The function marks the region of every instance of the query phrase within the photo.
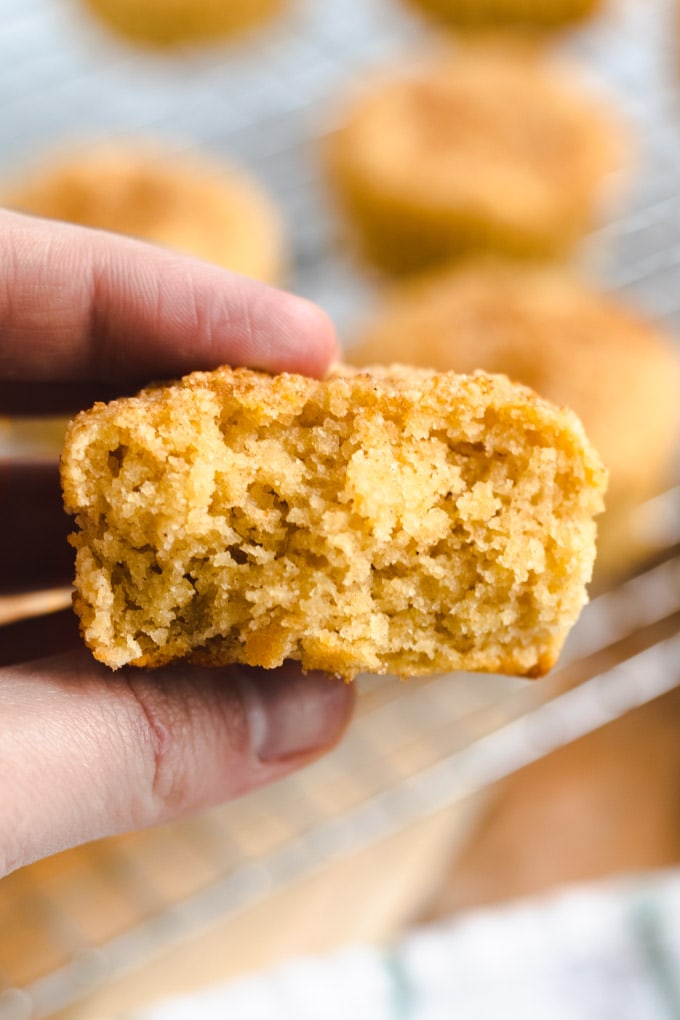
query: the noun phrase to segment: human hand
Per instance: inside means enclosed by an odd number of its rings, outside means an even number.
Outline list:
[[[183,664],[150,672],[126,669],[113,673],[94,661],[80,643],[71,611],[0,629],[0,875],[60,849],[111,834],[165,822],[228,799],[276,779],[311,760],[338,740],[351,714],[353,690],[338,679],[303,674],[295,664],[271,672],[244,668],[204,669]],[[0,413],[39,413],[87,406],[93,399],[133,391],[151,378],[171,377],[224,363],[321,376],[337,352],[332,327],[322,312],[307,302],[207,265],[120,237],[0,212]],[[20,468],[0,460],[0,560],[5,565],[0,580],[4,591],[70,580],[70,556],[65,558],[67,522],[61,508],[56,464]]]

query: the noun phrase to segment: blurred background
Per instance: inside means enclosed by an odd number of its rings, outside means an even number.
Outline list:
[[[358,357],[369,329],[373,360],[393,360],[379,327],[383,314],[413,322],[413,351],[400,339],[399,358],[451,368],[446,323],[465,323],[468,352],[482,364],[482,335],[492,327],[506,372],[524,363],[574,383],[575,403],[588,380],[582,413],[610,444],[621,511],[610,507],[590,601],[554,673],[538,684],[505,677],[456,675],[412,682],[361,677],[358,720],[336,753],[275,787],[177,825],[96,843],[27,867],[0,882],[0,1020],[126,1016],[160,1000],[265,970],[302,954],[329,954],[346,945],[392,946],[412,932],[489,910],[616,878],[645,875],[673,881],[680,856],[680,525],[676,433],[680,394],[674,385],[680,317],[680,14],[674,0],[622,0],[565,6],[559,27],[534,24],[552,4],[517,2],[523,30],[519,60],[511,3],[431,3],[397,0],[300,0],[216,5],[223,13],[186,16],[181,5],[87,0],[0,0],[0,204],[147,237],[283,285],[322,304],[336,323],[349,360]],[[529,142],[521,141],[522,108],[514,109],[512,138],[503,94],[465,87],[455,101],[467,128],[454,136],[468,175],[484,179],[486,152],[498,166],[485,218],[456,193],[452,249],[422,256],[414,291],[409,266],[387,266],[376,255],[370,232],[395,221],[394,249],[404,250],[442,210],[428,208],[422,226],[417,196],[439,151],[418,152],[415,128],[396,141],[383,120],[366,129],[382,153],[404,153],[420,169],[402,195],[392,177],[370,180],[331,153],[359,146],[348,98],[380,69],[393,81],[415,62],[427,71],[445,57],[455,71],[462,48],[488,43],[495,54],[512,48],[516,64],[549,76],[527,118],[537,125]],[[613,155],[587,179],[584,227],[563,245],[559,222],[540,251],[520,237],[521,259],[493,220],[509,216],[503,198],[551,165],[543,146],[569,145],[540,125],[559,123],[566,106],[551,93],[552,61],[569,66],[560,88],[582,97],[566,118],[575,162],[558,178],[558,200],[576,188],[583,166],[594,162],[592,133],[578,128],[601,103]],[[0,418],[2,460],[57,458],[64,422]],[[643,925],[644,977],[660,986],[659,1011],[629,1015],[678,1016],[680,957]],[[1,595],[0,623],[14,626],[27,614],[48,613],[46,626],[57,627],[70,594],[47,579],[41,592]],[[468,310],[429,313],[430,286]],[[596,909],[586,895],[572,923],[592,927]],[[460,271],[472,274],[474,301],[460,284]],[[472,23],[489,6],[483,41]],[[582,1016],[624,1016],[594,1007]],[[551,220],[548,197],[540,221]]]

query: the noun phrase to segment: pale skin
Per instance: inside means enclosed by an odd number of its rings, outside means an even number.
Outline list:
[[[171,821],[279,779],[332,747],[342,735],[352,712],[353,692],[343,681],[318,674],[304,675],[294,663],[272,671],[237,668],[203,669],[182,664],[154,671],[124,669],[114,673],[95,662],[79,640],[69,611],[0,631],[0,875],[62,849],[100,837]],[[113,235],[0,212],[0,413],[76,410],[98,398],[133,391],[147,381],[227,364],[321,376],[338,354],[333,328],[323,312],[306,301],[205,264]],[[58,482],[54,466],[42,465],[25,476],[0,460],[0,516],[12,523],[0,544],[0,582],[4,593],[57,582],[68,561],[59,539],[69,526],[60,517]]]

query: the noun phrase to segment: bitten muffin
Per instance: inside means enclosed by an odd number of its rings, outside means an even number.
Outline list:
[[[584,20],[602,7],[602,0],[404,0],[410,7],[424,14],[445,26],[465,30],[510,29],[533,30],[552,30]]]
[[[280,283],[286,264],[284,230],[278,209],[264,190],[243,171],[202,156],[177,156],[159,146],[132,144],[99,145],[68,158],[56,158],[46,168],[31,174],[20,184],[5,190],[3,205],[32,214],[126,234],[189,254],[266,282]]]
[[[635,550],[629,517],[639,503],[658,492],[671,478],[680,421],[680,366],[675,342],[658,326],[646,320],[618,297],[604,293],[562,269],[482,260],[447,268],[397,286],[351,346],[347,358],[358,365],[405,360],[440,370],[500,372],[529,386],[551,401],[574,409],[610,472],[606,513],[599,523],[598,563],[612,567],[627,564]]]
[[[536,50],[523,47],[469,45],[445,51],[411,72],[395,72],[361,91],[340,110],[338,128],[329,134],[324,149],[330,189],[365,258],[383,270],[395,273],[414,271],[472,251],[489,250],[517,256],[556,256],[568,252],[596,221],[606,192],[605,182],[624,161],[624,133],[616,117],[582,86],[575,74],[552,64]]]
[[[280,13],[286,0],[82,0],[86,7],[101,23],[124,39],[152,47],[163,48],[210,43],[226,38],[257,25]]]
[[[182,656],[207,665],[236,662],[272,668],[289,659],[350,678],[360,671],[411,675],[462,669],[541,675],[552,665],[584,602],[594,557],[595,515],[600,511],[606,475],[577,418],[499,376],[461,376],[394,367],[384,372],[341,372],[323,380],[221,368],[80,413],[69,428],[61,461],[65,508],[76,517],[76,606],[85,640],[96,657],[110,666],[156,666]]]

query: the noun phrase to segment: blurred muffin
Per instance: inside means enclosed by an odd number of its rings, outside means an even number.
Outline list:
[[[3,205],[32,214],[126,234],[180,251],[266,282],[280,282],[285,262],[283,229],[279,213],[268,196],[244,172],[203,158],[179,157],[147,145],[102,145],[56,162],[26,180],[3,196]]]
[[[174,47],[186,44],[201,44],[228,37],[279,13],[283,6],[283,0],[83,0],[87,8],[108,28],[124,38],[144,45],[161,48]]]
[[[549,64],[534,48],[471,45],[447,51],[416,70],[384,77],[347,104],[338,128],[329,137],[325,151],[332,190],[356,234],[364,255],[381,269],[395,273],[413,271],[470,251],[493,250],[519,256],[550,256],[567,252],[594,222],[602,197],[604,180],[621,161],[624,149],[619,122],[580,86],[575,75]]]
[[[504,28],[517,28],[525,30],[550,30],[579,21],[596,12],[602,5],[602,0],[404,0],[413,8],[447,26],[458,29],[470,30]]]
[[[674,344],[657,326],[645,321],[615,298],[585,285],[563,269],[480,260],[444,270],[400,285],[348,353],[348,360],[357,365],[405,361],[424,366],[467,373],[478,369],[502,373],[527,385],[557,404],[569,406],[580,416],[588,434],[610,472],[606,514],[599,521],[598,565],[601,573],[621,570],[647,551],[634,528],[639,504],[662,489],[671,475],[680,421],[680,364]]]

